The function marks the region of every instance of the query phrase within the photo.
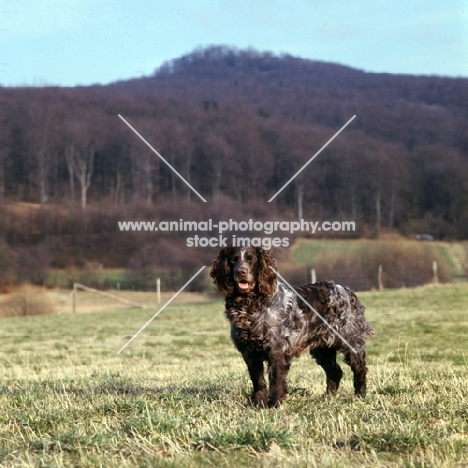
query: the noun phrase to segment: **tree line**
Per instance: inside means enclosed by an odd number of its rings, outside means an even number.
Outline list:
[[[153,76],[109,85],[71,88],[0,88],[0,203],[27,202],[45,206],[66,206],[85,210],[90,206],[147,206],[155,211],[168,204],[193,206],[193,214],[203,209],[197,196],[117,117],[122,114],[221,215],[228,205],[238,217],[259,214],[293,218],[355,220],[362,235],[377,234],[383,229],[397,230],[405,234],[426,232],[440,238],[468,237],[468,80],[459,78],[399,76],[366,73],[346,67],[253,51],[239,51],[223,47],[204,48],[160,67]],[[353,114],[358,116],[270,205],[267,201]]]

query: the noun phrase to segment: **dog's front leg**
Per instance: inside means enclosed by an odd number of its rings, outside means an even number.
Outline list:
[[[252,353],[245,353],[243,356],[248,368],[248,370],[253,386],[253,391],[251,397],[252,403],[260,407],[265,407],[267,398],[268,390],[264,375],[264,366],[263,359],[260,355]]]
[[[283,402],[287,395],[287,377],[290,366],[290,360],[285,360],[284,355],[279,359],[270,359],[269,364],[269,379],[270,387],[267,402],[267,406],[271,408],[273,407],[277,407]]]

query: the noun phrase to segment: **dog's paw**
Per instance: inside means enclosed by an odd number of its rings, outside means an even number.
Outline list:
[[[279,408],[284,400],[284,398],[270,397],[267,400],[267,407],[270,408]]]
[[[267,396],[266,392],[257,392],[252,394],[251,399],[251,404],[257,407],[262,408],[266,408],[267,406]]]

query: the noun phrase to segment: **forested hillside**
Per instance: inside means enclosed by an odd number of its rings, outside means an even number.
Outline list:
[[[104,86],[68,88],[0,88],[0,202],[5,210],[14,202],[28,202],[48,207],[48,213],[66,212],[105,213],[98,217],[115,216],[105,227],[112,233],[114,220],[124,215],[163,217],[248,216],[292,219],[298,217],[319,220],[334,219],[355,220],[361,235],[376,235],[383,229],[397,230],[404,234],[429,233],[438,238],[467,238],[468,230],[468,79],[367,73],[344,66],[248,50],[240,51],[223,47],[209,47],[167,63],[150,76]],[[205,205],[118,118],[120,113],[209,201]],[[266,201],[354,114],[358,117],[270,205]],[[23,246],[42,242],[41,232],[46,224],[49,236],[63,234],[58,221],[26,228],[32,234],[21,241]],[[2,220],[9,245],[18,245],[17,231],[26,229],[12,226],[5,214]],[[28,216],[32,224],[43,215]],[[122,266],[129,266],[127,256]],[[85,260],[95,259],[90,253]]]

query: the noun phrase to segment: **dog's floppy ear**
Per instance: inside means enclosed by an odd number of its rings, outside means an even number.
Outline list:
[[[228,261],[230,256],[232,247],[225,247],[219,252],[218,257],[214,259],[213,266],[211,270],[210,275],[213,280],[213,282],[217,287],[220,294],[224,296],[227,296],[233,293],[234,289],[233,275],[232,275],[230,266]]]
[[[271,267],[277,270],[276,260],[271,256],[271,252],[267,251],[260,247],[259,246],[256,250],[258,261],[258,287],[259,293],[265,296],[270,297],[274,295],[276,291],[277,285],[277,276],[275,272],[269,267]]]

